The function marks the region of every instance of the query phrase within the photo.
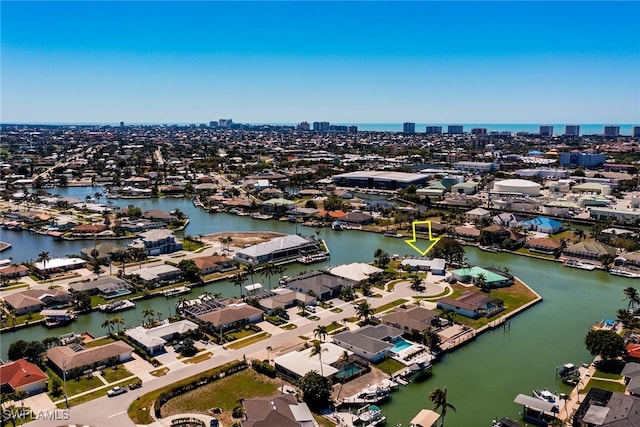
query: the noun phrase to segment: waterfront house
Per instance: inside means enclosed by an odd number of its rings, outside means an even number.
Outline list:
[[[356,330],[340,332],[332,337],[334,343],[373,363],[383,360],[386,355],[393,347],[393,343],[401,338],[403,331],[391,326],[381,324],[376,326],[368,325]]]
[[[276,307],[288,308],[295,306],[300,302],[304,302],[306,306],[316,304],[316,298],[290,289],[277,288],[269,292],[268,296],[262,297],[258,300],[258,307],[265,311],[267,314],[271,314]]]
[[[53,258],[45,262],[40,261],[33,264],[35,271],[40,274],[45,275],[77,269],[84,268],[86,265],[86,261],[82,259],[78,258]]]
[[[343,217],[340,221],[348,224],[363,225],[369,224],[373,222],[373,216],[360,212],[350,212]]]
[[[313,296],[322,301],[338,297],[344,287],[349,287],[355,284],[351,281],[345,278],[319,271],[314,271],[309,273],[297,276],[287,281],[287,287],[300,293]]]
[[[484,282],[486,286],[493,288],[509,286],[513,284],[513,278],[508,276],[499,274],[493,271],[479,267],[474,266],[472,267],[464,268],[453,270],[451,272],[453,278],[457,281],[464,283],[470,283],[477,284],[481,274],[484,278]]]
[[[176,241],[175,237],[172,231],[165,229],[153,229],[138,234],[136,240],[129,244],[130,247],[134,247],[143,248],[148,256],[156,256],[162,254],[169,254],[177,251],[182,250],[182,243]]]
[[[184,272],[178,268],[167,264],[163,264],[157,266],[147,267],[135,270],[129,272],[130,276],[137,275],[144,283],[157,286],[160,285],[169,284],[181,279],[184,275]]]
[[[441,223],[431,221],[430,225],[424,224],[416,224],[415,227],[416,232],[428,234],[430,229],[432,236],[439,236],[447,233],[448,225]]]
[[[460,238],[466,241],[475,241],[479,240],[481,234],[480,230],[474,227],[460,226],[454,229],[454,234]]]
[[[610,255],[616,258],[617,254],[616,249],[603,243],[596,241],[583,241],[567,247],[562,252],[563,257],[580,259],[585,260],[598,261],[604,255]]]
[[[529,240],[525,243],[525,247],[531,252],[535,252],[547,254],[559,254],[562,250],[562,243],[556,240],[548,238],[535,238]]]
[[[505,227],[497,225],[491,225],[481,229],[480,243],[486,245],[491,245],[506,246],[510,248],[515,248],[525,243],[526,235]]]
[[[166,228],[166,225],[164,222],[156,221],[152,221],[148,219],[141,218],[136,220],[131,220],[126,218],[121,220],[118,224],[118,228],[123,231],[128,232],[136,233],[154,229]]]
[[[366,263],[352,263],[348,264],[345,264],[328,269],[330,274],[341,277],[357,283],[367,279],[371,276],[383,272],[383,270]]]
[[[167,212],[160,210],[149,210],[144,212],[142,216],[146,219],[154,222],[171,223],[176,217]]]
[[[219,272],[229,271],[238,268],[238,264],[232,259],[222,256],[215,255],[211,256],[192,258],[197,268],[201,271],[201,274],[205,275],[214,273]]]
[[[138,188],[147,188],[149,185],[150,181],[148,178],[135,176],[130,178],[129,178],[122,181],[123,186],[128,186]]]
[[[310,355],[314,347],[309,347],[299,351],[292,351],[277,357],[274,360],[274,364],[277,371],[294,380],[298,380],[311,371],[315,371],[327,378],[332,378],[339,370],[335,365],[340,362],[345,352],[344,348],[335,344],[327,342],[320,342],[322,354]],[[355,353],[347,350],[349,357]]]
[[[291,394],[285,394],[268,397],[245,399],[242,402],[244,409],[246,419],[241,422],[243,427],[265,427],[269,426],[286,427],[306,427],[313,426],[317,424],[313,416],[306,403],[300,402]]]
[[[545,217],[536,217],[536,218],[522,222],[522,227],[527,230],[537,231],[537,232],[549,234],[556,234],[562,231],[564,226],[561,222]]]
[[[103,224],[81,224],[76,226],[71,229],[71,233],[78,235],[92,235],[101,233],[106,231],[109,228]]]
[[[257,323],[263,320],[263,311],[246,303],[233,303],[217,309],[197,316],[200,321],[208,324],[211,329],[216,330],[220,329],[225,330],[240,326],[243,326],[252,323]]]
[[[593,386],[584,397],[580,405],[574,414],[573,419],[573,426],[588,427],[611,427],[634,426],[640,425],[640,398],[635,396],[625,394],[618,392],[607,391]]]
[[[36,365],[24,359],[21,359],[0,365],[0,389],[3,394],[22,390],[32,395],[47,389],[47,381],[50,377]]]
[[[512,213],[504,212],[493,216],[492,220],[493,224],[511,228],[519,226],[524,221],[523,217],[514,214]]]
[[[27,276],[29,273],[29,268],[24,265],[10,265],[0,269],[0,276],[3,276],[11,278],[15,278]]]
[[[15,310],[16,315],[20,316],[24,314],[38,312],[46,308],[52,309],[57,308],[67,307],[71,305],[71,296],[65,289],[33,289],[8,295],[4,297],[4,303],[8,310]]]
[[[77,292],[83,292],[92,295],[100,294],[103,298],[111,298],[127,294],[131,292],[131,287],[123,280],[114,276],[104,276],[93,280],[70,283],[69,287]]]
[[[437,303],[437,308],[442,310],[449,309],[463,316],[475,319],[481,317],[490,317],[504,310],[504,305],[502,300],[494,298],[489,295],[471,291],[465,291],[460,296],[455,299],[447,297],[439,299]]]
[[[151,328],[147,328],[140,326],[125,330],[125,335],[135,343],[144,349],[150,355],[154,355],[164,351],[164,347],[168,341],[180,339],[183,335],[198,328],[197,324],[189,320],[184,319],[171,323],[166,321],[160,325]]]
[[[489,210],[479,207],[468,211],[465,215],[465,219],[468,221],[480,221],[484,219],[488,219],[491,215],[491,213]]]
[[[108,264],[113,254],[123,250],[124,248],[118,245],[114,244],[110,242],[103,242],[92,246],[81,249],[80,257],[86,260],[90,260],[94,258],[94,251],[96,251],[96,258],[99,262],[104,264]]]
[[[401,264],[404,268],[408,267],[412,270],[428,271],[435,275],[439,275],[444,276],[446,273],[446,260],[439,258],[429,259],[425,259],[407,258],[402,261]]]
[[[62,376],[63,371],[67,371],[67,379],[72,378],[101,369],[105,367],[116,365],[132,359],[133,347],[122,341],[116,341],[101,346],[93,347],[85,347],[80,344],[72,344],[64,346],[57,346],[50,349],[46,352],[48,363],[52,368]]]
[[[318,251],[320,247],[319,243],[315,239],[307,238],[297,235],[287,235],[269,240],[270,241],[247,247],[238,251],[234,257],[236,261],[246,264],[257,265],[269,262],[276,262],[297,257],[305,253],[310,252]]]
[[[397,308],[392,312],[381,317],[382,323],[389,325],[408,333],[421,333],[425,330],[439,323],[439,314],[438,312],[421,307],[412,307],[410,308]]]
[[[614,259],[614,265],[618,267],[626,267],[634,269],[640,269],[640,252],[624,252]],[[2,274],[2,270],[0,270],[0,274]]]

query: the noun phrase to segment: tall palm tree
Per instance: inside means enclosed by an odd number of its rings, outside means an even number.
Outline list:
[[[306,313],[306,303],[303,301],[299,301],[298,303],[298,307],[302,313],[303,317]]]
[[[251,284],[254,284],[254,275],[256,272],[255,266],[251,264],[248,264],[245,270],[245,274],[249,275],[251,279]]]
[[[440,346],[441,339],[439,335],[430,327],[423,331],[423,342],[432,352],[440,350],[439,344]]]
[[[120,327],[124,325],[125,323],[125,319],[121,317],[115,317],[111,319],[111,323],[116,325],[117,328],[117,332],[120,333]]]
[[[321,344],[319,342],[315,342],[312,347],[310,352],[309,357],[313,357],[317,355],[319,358],[320,368],[321,372],[320,373],[322,377],[324,377],[323,372],[323,364],[321,356],[322,356],[322,352],[327,351],[329,350],[326,348],[322,348]]]
[[[628,300],[628,308],[631,312],[633,310],[635,306],[640,304],[640,295],[636,289],[636,288],[632,287],[628,287],[623,290],[623,292],[625,296],[623,300]]]
[[[181,297],[177,300],[176,305],[176,309],[177,311],[181,311],[185,309],[185,308],[189,306],[189,300],[183,297]]]
[[[46,270],[46,263],[51,260],[51,258],[49,252],[45,251],[43,251],[38,255],[37,262],[42,262],[43,267],[43,271]]]
[[[240,288],[240,296],[241,300],[243,298],[243,294],[242,290],[244,282],[248,279],[245,273],[241,272],[239,272],[232,277],[231,281],[234,285],[235,286],[239,286]]]
[[[485,273],[481,273],[476,276],[476,277],[474,281],[475,285],[479,288],[484,291],[488,291],[490,289],[487,285],[487,281]]]
[[[149,320],[150,322],[153,318],[155,314],[155,311],[152,309],[146,309],[142,311],[142,315],[144,319],[149,318]]]
[[[447,409],[451,408],[454,412],[456,410],[454,406],[447,401],[447,391],[446,387],[443,389],[437,388],[429,394],[429,400],[435,405],[434,410],[442,409],[441,410],[440,418],[441,420],[440,426],[444,426],[444,417],[445,419]]]
[[[328,334],[327,327],[323,325],[319,325],[314,329],[313,333],[315,338],[319,337],[322,342],[325,340]]]
[[[110,319],[106,319],[101,325],[102,328],[107,328],[109,336],[110,334],[111,336],[113,325]]]
[[[130,247],[126,250],[129,254],[129,258],[133,261],[138,261],[140,264],[140,268],[142,268],[142,262],[147,259],[147,253],[145,249],[141,247]]]
[[[112,260],[117,263],[120,262],[122,266],[122,272],[123,276],[126,272],[125,269],[127,261],[131,260],[130,259],[130,255],[129,251],[122,249],[124,250],[119,250],[115,252],[111,255]]]
[[[364,301],[360,303],[355,307],[356,313],[359,319],[363,319],[366,322],[370,321],[369,320],[370,316],[374,314],[374,311],[367,301]]]
[[[268,278],[269,286],[269,290],[271,290],[271,277],[277,274],[277,272],[278,266],[271,262],[267,262],[269,263],[266,263],[261,271],[261,275]]]

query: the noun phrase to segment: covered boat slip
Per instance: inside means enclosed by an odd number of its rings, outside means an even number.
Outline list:
[[[546,426],[555,418],[560,411],[560,406],[565,404],[565,402],[561,401],[556,404],[542,400],[532,396],[522,394],[518,394],[513,402],[523,405],[524,409],[523,413],[523,419],[527,422],[537,425]]]

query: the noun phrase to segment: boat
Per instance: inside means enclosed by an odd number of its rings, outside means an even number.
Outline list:
[[[615,269],[611,269],[610,271],[609,269],[609,273],[613,275],[625,277],[630,278],[640,278],[640,273],[635,273],[627,270]]]
[[[386,231],[384,234],[384,236],[396,238],[403,238],[404,236],[404,235],[394,230],[389,230],[391,231]]]
[[[597,267],[593,264],[585,263],[575,260],[567,260],[562,264],[567,267],[577,268],[590,271],[594,270]]]
[[[331,226],[332,230],[339,231],[343,231],[344,229],[344,228],[340,222],[341,221],[334,221]]]
[[[169,297],[183,294],[191,292],[191,288],[187,286],[179,286],[181,287],[177,287],[163,290],[162,293],[165,297]]]
[[[492,427],[519,427],[520,425],[517,421],[509,419],[510,418],[506,417],[499,420],[493,420],[492,423]]]
[[[106,312],[115,312],[129,309],[135,307],[135,302],[127,299],[128,300],[121,300],[115,301],[105,304],[98,306],[99,310]]]
[[[49,328],[67,325],[72,322],[77,318],[77,315],[71,311],[63,310],[42,310],[40,314],[43,318],[43,322],[45,326]]]
[[[304,256],[297,258],[297,261],[303,264],[310,264],[327,260],[330,257],[328,253],[322,253],[320,254],[311,255],[307,256]]]
[[[572,363],[567,363],[557,368],[556,371],[557,375],[561,377],[563,381],[572,378],[577,377],[580,375],[578,367]]]
[[[545,389],[541,389],[539,390],[534,390],[533,392],[533,396],[541,400],[548,402],[548,403],[557,404],[559,400],[558,396]]]
[[[273,216],[268,214],[254,213],[250,216],[254,219],[268,220],[273,219]]]
[[[361,422],[368,423],[378,420],[382,417],[382,410],[378,406],[374,405],[368,405],[358,411],[358,418]]]

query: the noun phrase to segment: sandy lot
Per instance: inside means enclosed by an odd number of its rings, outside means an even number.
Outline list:
[[[286,234],[271,232],[225,232],[221,233],[216,233],[203,236],[203,241],[204,241],[212,245],[220,244],[220,239],[231,237],[230,245],[236,247],[242,248],[246,245],[254,245],[259,243],[266,242],[276,237],[284,236]]]

